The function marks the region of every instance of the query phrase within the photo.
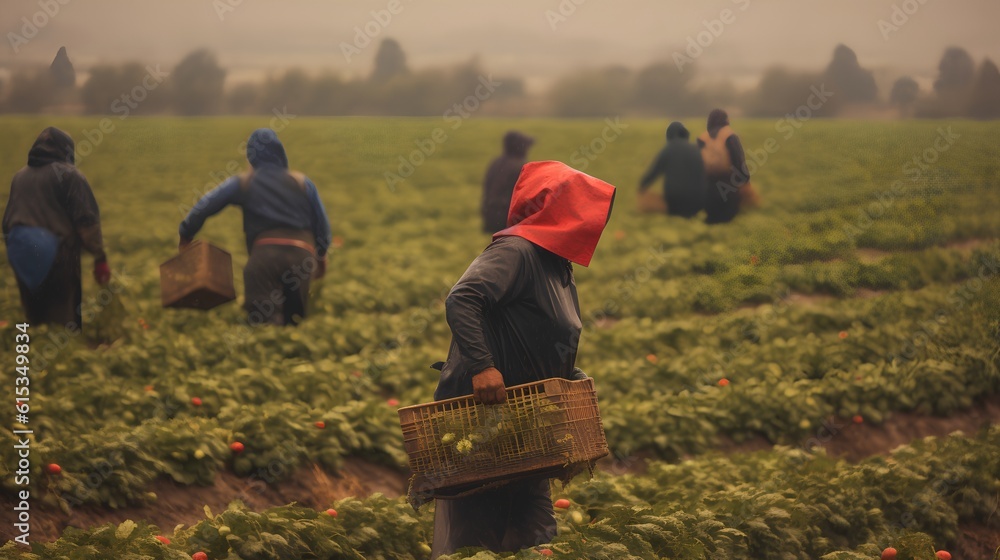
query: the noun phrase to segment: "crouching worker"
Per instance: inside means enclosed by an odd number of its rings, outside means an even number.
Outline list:
[[[446,315],[453,337],[434,398],[439,400],[472,394],[482,404],[496,404],[506,401],[505,387],[556,377],[571,379],[586,377],[574,366],[582,325],[572,262],[587,267],[610,215],[616,188],[558,162],[525,163],[514,191],[506,228],[494,234],[492,243],[472,263],[446,299]],[[436,501],[432,559],[464,547],[483,547],[495,552],[515,551],[550,541],[557,533],[548,479],[528,479],[460,499]]]
[[[325,273],[327,251],[331,241],[330,225],[316,187],[309,179],[300,173],[289,170],[285,149],[271,129],[258,129],[252,133],[247,144],[247,158],[252,168],[248,173],[231,177],[203,197],[179,226],[181,250],[189,244],[208,218],[230,205],[241,206],[243,213],[243,225],[249,258],[244,270],[245,308],[253,323],[265,323],[277,325],[294,325],[306,316],[310,276],[321,278]]]
[[[663,194],[668,214],[688,218],[692,218],[704,208],[705,189],[704,167],[699,147],[689,142],[690,134],[681,122],[674,122],[669,125],[666,134],[667,142],[641,180],[640,193],[645,192],[655,181],[658,176],[663,175]]]
[[[2,225],[10,264],[14,270],[28,324],[57,324],[74,331],[82,327],[81,307],[82,301],[81,252],[85,250],[94,256],[94,278],[100,285],[108,284],[111,274],[104,251],[98,204],[88,182],[75,166],[74,143],[70,136],[58,128],[48,127],[40,133],[29,152],[27,165],[14,175]]]

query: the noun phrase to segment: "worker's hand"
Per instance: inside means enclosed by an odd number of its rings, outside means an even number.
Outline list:
[[[182,251],[186,249],[193,241],[193,239],[181,237],[180,239],[178,247],[179,251]]]
[[[324,277],[326,273],[326,268],[327,262],[325,257],[321,257],[317,259],[316,267],[313,274],[313,279],[320,279]]]
[[[111,276],[111,270],[106,260],[95,262],[93,271],[96,282],[100,285],[106,285],[110,282]]]
[[[506,400],[506,392],[503,377],[500,371],[495,368],[490,367],[477,374],[472,377],[473,391],[473,395],[476,402],[488,405],[504,403]]]

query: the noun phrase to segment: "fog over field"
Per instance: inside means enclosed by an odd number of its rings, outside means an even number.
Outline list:
[[[471,2],[463,0],[381,0],[345,2],[306,0],[279,3],[274,1],[210,0],[105,0],[99,1],[47,0],[4,0],[0,24],[8,43],[0,52],[0,71],[6,73],[28,65],[48,63],[60,46],[66,45],[76,67],[82,71],[95,64],[135,60],[172,65],[192,49],[204,47],[216,52],[233,82],[256,80],[269,73],[298,65],[311,70],[334,70],[344,75],[364,75],[370,72],[378,41],[387,36],[398,39],[414,67],[449,65],[477,56],[484,67],[497,73],[524,76],[530,90],[546,86],[556,75],[582,67],[620,64],[635,67],[681,53],[707,27],[717,30],[697,60],[701,74],[725,74],[739,84],[751,84],[767,66],[780,64],[793,69],[822,67],[838,42],[853,47],[865,67],[931,80],[940,54],[949,45],[963,46],[977,59],[1000,56],[1000,37],[995,26],[1000,17],[1000,2],[993,0],[844,0],[836,2],[809,0],[716,0],[704,1],[656,0],[510,0],[503,2]],[[358,45],[357,31],[376,19],[372,12],[387,14],[391,3],[397,13],[384,25],[369,25],[378,35],[356,55],[345,57],[344,45]],[[45,23],[23,44],[11,35],[28,37],[24,19]],[[732,10],[727,23],[720,23],[724,10]]]

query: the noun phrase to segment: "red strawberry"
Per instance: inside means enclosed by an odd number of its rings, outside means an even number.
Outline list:
[[[314,426],[318,429],[324,429],[325,427],[325,422],[321,421],[318,421],[314,423]]]
[[[191,400],[191,404],[197,407],[198,407],[202,406],[203,402],[201,398],[197,397],[192,397]]]
[[[391,398],[387,400],[387,404],[391,407],[398,407],[400,403],[399,402],[396,398]]]
[[[539,553],[543,556],[553,556],[553,551],[549,549],[545,548],[539,550]]]
[[[53,475],[57,475],[61,474],[61,467],[57,464],[53,463],[47,465],[46,469],[49,474]]]
[[[840,331],[838,335],[840,339],[844,339],[848,338],[849,335],[847,331]]]
[[[338,512],[334,509],[331,508],[331,509],[326,510],[326,514],[327,514],[334,518],[338,516]]]
[[[950,560],[952,559],[952,555],[947,551],[944,550],[940,550],[936,552],[936,558],[939,560]]]
[[[229,446],[232,452],[236,454],[239,454],[243,452],[245,448],[244,444],[238,441],[234,441]]]
[[[562,509],[566,509],[570,507],[571,503],[568,499],[559,499],[554,502],[554,507]]]
[[[862,424],[864,421],[863,417],[860,415],[854,415],[852,419],[855,424]]]
[[[721,387],[727,387],[730,383],[730,382],[727,378],[723,378],[718,381],[718,385]]]
[[[197,552],[192,555],[192,560],[208,560],[208,555],[204,552]]]
[[[656,355],[651,353],[646,356],[647,361],[654,364],[656,363],[658,359]]]
[[[169,546],[171,543],[170,539],[166,537],[161,535],[158,535],[154,537],[154,538],[159,541],[163,544]]]
[[[897,551],[894,547],[889,547],[884,549],[881,555],[881,560],[896,560],[897,556]]]

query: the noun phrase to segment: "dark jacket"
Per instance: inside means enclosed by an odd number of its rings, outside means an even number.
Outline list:
[[[325,255],[331,242],[331,233],[329,221],[315,185],[305,176],[289,171],[287,158],[283,146],[273,131],[260,128],[252,134],[247,146],[247,157],[253,169],[249,174],[231,177],[207,194],[199,201],[180,225],[179,233],[182,238],[192,239],[202,227],[206,219],[231,204],[240,206],[243,211],[243,223],[248,253],[259,234],[272,230],[300,230],[310,232],[314,238],[317,254],[321,257]]]
[[[573,377],[578,342],[582,328],[576,287],[570,262],[520,237],[502,237],[493,242],[470,266],[446,299],[446,317],[454,336],[435,396],[437,400],[472,394],[471,376],[493,366],[503,373],[505,385],[510,386],[556,377]]]
[[[481,209],[484,232],[492,234],[507,227],[507,219],[513,191],[522,167],[526,161],[527,152],[534,140],[514,130],[506,134],[503,141],[504,153],[490,164],[484,179]]]
[[[98,261],[105,260],[99,208],[87,179],[75,167],[74,142],[68,134],[54,127],[48,127],[38,136],[28,155],[28,165],[17,172],[12,179],[9,200],[3,216],[2,228],[5,235],[18,226],[43,227],[55,234],[69,255],[78,259],[81,248],[94,255]]]
[[[691,218],[703,209],[705,192],[704,169],[700,149],[689,141],[690,135],[687,129],[680,122],[672,122],[666,132],[667,142],[641,180],[641,191],[646,191],[661,174],[664,178],[663,185],[668,214]]]

